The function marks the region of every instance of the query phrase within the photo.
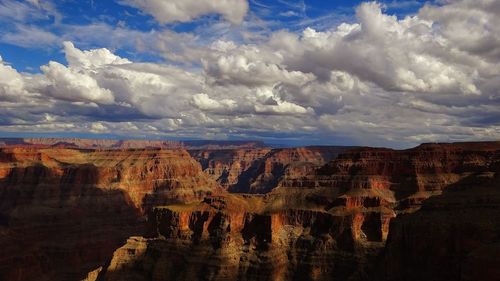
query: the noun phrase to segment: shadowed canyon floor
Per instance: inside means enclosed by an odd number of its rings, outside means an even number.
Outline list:
[[[180,148],[158,148],[132,149],[127,146],[85,149],[56,140],[42,144],[11,143],[0,149],[0,268],[0,280],[498,280],[500,264],[500,142],[440,144],[425,144],[406,150],[358,147],[312,147],[275,149],[247,144],[224,146],[212,144],[187,150]]]

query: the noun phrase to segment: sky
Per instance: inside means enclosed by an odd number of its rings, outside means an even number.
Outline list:
[[[410,147],[425,142],[500,140],[500,1],[496,0],[390,0],[375,2],[336,0],[168,0],[0,0],[0,137],[45,136],[111,138],[261,140],[269,143],[299,145],[320,144]]]

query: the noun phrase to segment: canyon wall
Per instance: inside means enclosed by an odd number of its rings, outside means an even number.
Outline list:
[[[266,148],[254,149],[229,149],[207,150],[189,150],[190,154],[201,163],[204,171],[224,187],[231,192],[242,193],[252,193],[256,194],[267,193],[278,186],[281,180],[296,180],[312,172],[336,157],[340,153],[352,148],[350,147],[317,146],[315,147],[283,148],[277,149]]]
[[[500,142],[425,144],[406,150],[358,147],[315,147],[276,149],[264,148],[185,150],[151,149],[85,149],[10,147],[0,149],[0,248],[0,280],[437,280],[496,280],[500,266],[497,252],[500,241]]]
[[[354,215],[336,215],[321,211],[294,209],[266,212],[266,198],[255,199],[250,203],[243,197],[231,195],[222,197],[209,197],[200,204],[187,206],[175,205],[155,208],[150,217],[150,237],[131,237],[126,245],[116,251],[108,266],[100,270],[99,277],[103,280],[344,280],[366,276],[366,270],[373,261],[377,249],[380,245],[381,238],[375,243],[361,236],[361,221]],[[373,215],[373,231],[376,232],[376,221],[380,221]]]
[[[379,279],[392,281],[401,280],[415,281],[420,280],[461,280],[465,281],[482,280],[499,280],[500,275],[500,158],[497,151],[496,161],[489,166],[479,168],[474,172],[449,186],[438,196],[432,197],[422,203],[422,207],[416,212],[399,216],[391,222],[390,231],[382,261],[377,267]]]
[[[154,205],[197,200],[218,191],[218,185],[202,173],[200,165],[183,150],[113,150],[105,151],[62,149],[23,148],[5,148],[0,150],[0,248],[0,272],[1,280],[79,280],[90,270],[102,264],[129,236],[143,234],[145,215]]]
[[[458,144],[427,144],[408,150],[365,148],[350,149],[320,168],[312,169],[293,180],[282,176],[268,193],[261,195],[228,195],[207,197],[199,204],[178,204],[156,207],[150,215],[149,236],[131,238],[126,245],[115,252],[109,266],[101,269],[99,276],[103,280],[120,280],[127,276],[133,280],[496,280],[496,269],[500,264],[495,250],[500,241],[498,221],[500,143],[462,143]],[[482,272],[481,265],[489,266]]]

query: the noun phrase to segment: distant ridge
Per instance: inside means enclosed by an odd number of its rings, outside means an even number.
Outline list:
[[[247,149],[263,147],[266,145],[261,141],[232,141],[224,140],[220,141],[214,140],[196,140],[184,141],[162,140],[124,140],[102,139],[68,138],[0,138],[0,147],[15,146],[24,146],[55,147],[71,148],[92,149],[127,149],[150,148],[154,148],[177,149],[181,148],[188,149]]]

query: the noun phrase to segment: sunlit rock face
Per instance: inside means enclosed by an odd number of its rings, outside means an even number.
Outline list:
[[[350,147],[317,146],[319,147],[306,147],[274,149],[269,148],[251,149],[226,149],[204,150],[189,150],[190,154],[201,163],[204,171],[206,173],[216,180],[224,187],[231,192],[260,194],[269,192],[280,185],[287,185],[290,181],[296,185],[300,184],[302,178],[333,159],[340,153],[352,148]]]
[[[102,271],[100,276],[108,280],[120,280],[127,276],[136,276],[138,280],[151,275],[154,280],[235,280],[368,280],[390,278],[401,281],[420,269],[405,262],[399,250],[401,221],[407,216],[418,215],[426,209],[419,210],[422,203],[429,197],[439,198],[474,173],[485,173],[492,181],[497,173],[499,157],[499,143],[465,144],[423,145],[413,149],[401,151],[387,149],[351,148],[321,167],[311,165],[311,161],[298,161],[294,159],[287,164],[286,172],[279,177],[265,195],[228,195],[208,197],[198,204],[179,204],[157,207],[150,213],[148,236],[131,240],[112,257],[113,264]],[[496,260],[487,252],[469,264],[469,273],[478,273],[473,264],[486,259],[491,265]],[[255,161],[264,167],[273,150]],[[478,193],[482,194],[481,181],[472,180]],[[118,262],[125,252],[127,263]],[[223,155],[238,155],[233,150]],[[488,272],[481,277],[488,277],[495,276]],[[427,268],[429,273],[438,268]],[[412,252],[411,243],[407,250]],[[401,261],[393,262],[394,257]],[[418,220],[415,227],[420,227]]]
[[[262,198],[248,200],[242,196],[230,196],[209,197],[199,204],[193,205],[173,205],[155,208],[150,215],[149,238],[130,238],[126,245],[116,251],[111,260],[110,265],[99,275],[106,280],[146,280],[150,277],[155,280],[322,280],[343,279],[363,274],[366,261],[374,257],[372,249],[376,249],[377,245],[372,245],[360,234],[363,223],[363,215],[334,215],[324,211],[293,209],[270,212],[266,210],[267,200]],[[380,231],[380,225],[373,224],[373,232]],[[380,243],[383,238],[373,238]]]
[[[292,148],[288,149],[250,148],[193,150],[143,149],[76,149],[32,147],[28,146],[4,148],[0,151],[0,247],[0,276],[7,280],[495,280],[500,263],[496,251],[500,235],[498,221],[500,149],[500,142],[427,144],[406,150],[375,148]],[[231,175],[220,180],[225,168]]]
[[[193,158],[200,162],[205,173],[217,181],[222,186],[226,189],[231,188],[239,183],[241,174],[254,168],[259,162],[264,157],[271,151],[271,148],[262,148],[260,149],[237,149],[197,150],[189,150],[189,152]]]
[[[183,150],[164,150],[158,149],[136,150],[111,150],[105,151],[23,147],[19,148],[5,148],[0,151],[0,243],[2,250],[0,257],[0,275],[7,280],[77,280],[88,271],[101,264],[131,235],[143,233],[146,212],[157,204],[197,200],[218,190],[218,185],[202,173],[200,165]]]

